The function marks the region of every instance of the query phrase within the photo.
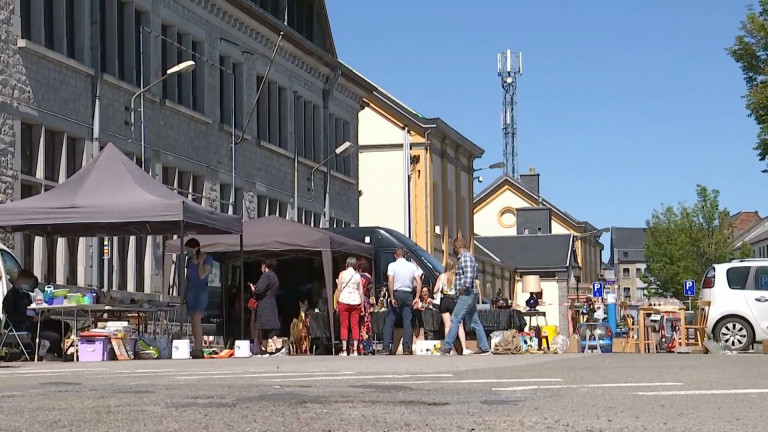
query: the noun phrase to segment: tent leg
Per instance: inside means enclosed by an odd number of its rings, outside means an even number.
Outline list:
[[[185,282],[185,266],[183,261],[184,259],[184,224],[183,220],[180,224],[179,245],[179,253],[177,256],[176,268],[177,272],[177,293],[180,299],[180,305],[184,305],[184,297],[186,289]]]
[[[240,273],[239,277],[240,295],[240,302],[241,306],[240,315],[241,316],[240,335],[241,340],[245,340],[245,315],[243,306],[245,305],[244,300],[245,294],[244,267],[243,240],[243,235],[244,234],[240,233],[239,238],[239,263]]]
[[[333,303],[334,299],[333,276],[333,271],[331,253],[328,249],[321,252],[323,264],[326,286],[326,291],[328,304],[329,318],[329,327],[331,338],[332,354],[335,355],[335,335],[334,316],[335,312]]]

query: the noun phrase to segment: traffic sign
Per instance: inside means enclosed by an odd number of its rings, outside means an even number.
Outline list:
[[[684,283],[684,295],[688,297],[694,297],[695,295],[695,281],[693,280],[685,280]]]
[[[602,298],[603,296],[603,283],[601,282],[594,282],[592,285],[592,297],[595,298]]]

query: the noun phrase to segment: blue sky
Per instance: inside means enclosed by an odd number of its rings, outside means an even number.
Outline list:
[[[768,216],[768,203],[762,199],[768,177],[753,150],[757,128],[747,115],[742,98],[745,88],[739,68],[723,49],[731,44],[750,2],[742,0],[540,1],[483,0],[476,2],[453,0],[390,0],[386,2],[331,0],[326,1],[339,58],[427,117],[440,117],[487,151],[476,168],[502,160],[500,117],[501,90],[496,71],[496,54],[508,48],[523,52],[525,74],[520,78],[518,92],[519,170],[524,172],[533,165],[541,175],[541,194],[562,209],[600,228],[612,226],[643,226],[652,211],[663,203],[694,202],[696,183],[721,190],[721,203],[731,211],[756,210]],[[486,185],[496,174],[485,171]],[[609,237],[601,239],[608,249]]]

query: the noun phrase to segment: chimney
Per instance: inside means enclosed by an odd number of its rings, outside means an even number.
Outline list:
[[[535,172],[535,168],[531,167],[528,173],[520,175],[520,181],[526,188],[532,192],[537,196],[540,196],[540,186],[539,174]]]

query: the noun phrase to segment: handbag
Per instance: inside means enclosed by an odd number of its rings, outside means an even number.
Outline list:
[[[251,297],[248,302],[247,306],[249,310],[254,311],[258,308],[258,304],[259,302],[255,297]],[[264,296],[265,298],[267,294],[271,292],[273,288],[270,288],[269,290],[265,292]]]

